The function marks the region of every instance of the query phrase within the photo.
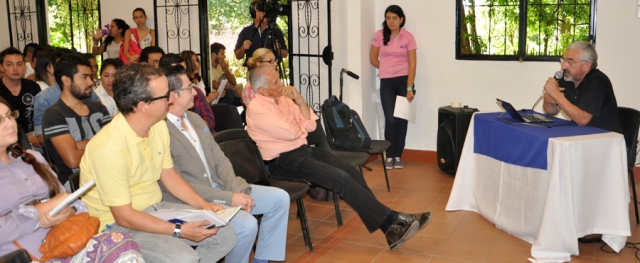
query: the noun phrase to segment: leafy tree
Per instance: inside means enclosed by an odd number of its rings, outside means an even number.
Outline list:
[[[47,0],[49,9],[48,14],[50,37],[50,42],[52,46],[74,48],[82,52],[89,52],[92,42],[93,30],[100,28],[98,17],[99,12],[97,8],[99,0]]]
[[[560,56],[567,45],[578,40],[588,40],[591,14],[590,0],[576,0],[572,1],[562,0],[459,0],[461,23],[458,28],[460,55],[477,55],[544,56]],[[520,24],[520,15],[526,15],[525,24]],[[526,6],[526,13],[519,9],[522,1]],[[525,50],[519,50],[521,41],[524,41]],[[524,36],[519,35],[522,31],[526,32]]]
[[[249,12],[249,7],[252,1],[250,0],[209,0],[208,6],[209,16],[209,31],[210,39],[214,39],[215,36],[223,35],[229,32],[239,33],[241,29],[253,23],[252,19]],[[229,63],[230,69],[239,81],[243,81],[246,73],[245,69],[242,65],[244,60],[236,60],[233,51],[234,47],[227,46],[226,55]],[[285,37],[285,41],[288,41],[288,17],[281,16],[277,21],[277,24],[283,32]],[[288,69],[288,59],[285,59],[284,63],[286,79],[288,79],[289,74]],[[284,4],[285,0],[280,0],[279,3]]]

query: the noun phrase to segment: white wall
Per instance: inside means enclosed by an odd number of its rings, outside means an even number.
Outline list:
[[[343,67],[360,70],[361,77],[359,81],[349,81],[349,94],[344,100],[353,108],[361,112],[362,118],[369,131],[375,131],[374,107],[370,97],[374,88],[379,82],[368,59],[368,51],[371,39],[375,31],[381,28],[384,10],[388,5],[396,4],[402,7],[407,18],[405,28],[414,34],[418,43],[417,58],[418,63],[416,80],[418,111],[419,117],[415,124],[409,123],[406,149],[436,150],[437,109],[456,101],[485,112],[499,111],[499,107],[495,103],[496,97],[507,100],[519,108],[530,108],[540,94],[546,79],[560,68],[557,62],[511,62],[455,60],[455,1],[376,0],[375,2],[363,0],[349,0],[346,8],[331,15],[335,17],[346,16],[348,30],[339,35],[333,34],[337,42],[346,39],[346,44],[335,49],[336,57],[346,56],[348,59]],[[640,102],[636,86],[640,86],[636,82],[640,67],[640,53],[637,48],[640,41],[640,18],[636,17],[637,5],[636,1],[598,1],[597,48],[600,58],[598,67],[611,78],[619,105],[640,109]]]
[[[7,16],[7,11],[6,2],[1,2],[3,3],[0,3],[0,35],[0,46],[0,50],[4,50],[6,48],[10,46],[10,38],[8,37],[9,33],[9,28]]]

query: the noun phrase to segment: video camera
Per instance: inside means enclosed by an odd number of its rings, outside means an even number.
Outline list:
[[[265,12],[265,17],[267,17],[267,20],[268,24],[275,24],[277,19],[278,14],[279,15],[287,15],[287,10],[286,12],[285,6],[279,4],[278,1],[280,0],[258,0],[256,3],[256,10],[258,11]]]

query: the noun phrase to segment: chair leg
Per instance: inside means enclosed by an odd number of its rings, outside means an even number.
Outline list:
[[[635,178],[634,173],[632,167],[630,170],[629,168],[629,173],[631,181],[632,190],[633,194],[633,199],[635,211],[636,223],[639,224],[640,224],[640,219],[638,211],[638,206],[636,189],[635,184]]]
[[[298,213],[300,217],[300,220],[303,234],[303,238],[307,247],[309,247],[310,251],[313,252],[313,247],[309,229],[307,221],[306,214],[303,201],[302,198],[300,198],[296,200],[298,209]]]
[[[390,186],[388,176],[387,170],[385,166],[384,159],[385,159],[384,154],[384,152],[382,152],[380,153],[382,160],[382,165],[385,176],[386,183],[388,191],[389,193],[390,191]]]
[[[343,222],[341,214],[341,210],[339,204],[339,196],[337,193],[333,192],[334,203],[335,209],[336,217],[338,228],[340,228],[343,224]]]
[[[369,171],[372,171],[372,168],[368,166],[365,165],[361,166]]]

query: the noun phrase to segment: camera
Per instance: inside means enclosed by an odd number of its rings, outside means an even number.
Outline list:
[[[259,11],[264,12],[268,22],[268,24],[275,24],[275,23],[277,19],[278,15],[287,15],[287,10],[286,12],[285,6],[279,4],[278,1],[280,0],[260,0],[256,2],[256,10]]]

